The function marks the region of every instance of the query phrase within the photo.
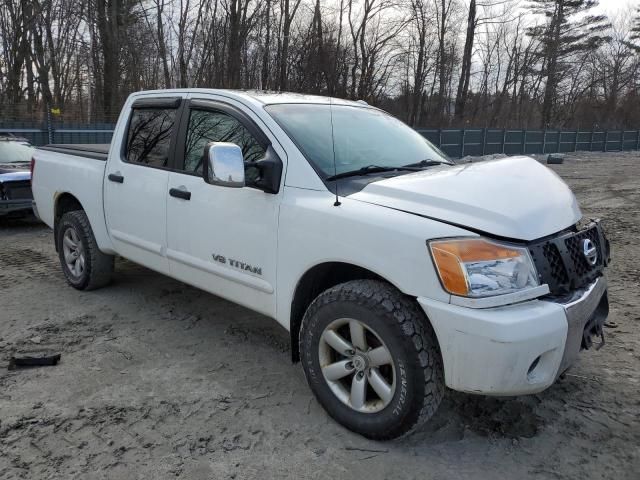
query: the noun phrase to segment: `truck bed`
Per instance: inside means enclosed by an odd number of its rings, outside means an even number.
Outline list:
[[[55,214],[56,202],[64,195],[69,195],[81,204],[91,221],[91,225],[99,247],[106,251],[110,249],[110,241],[106,231],[102,194],[105,169],[107,165],[107,154],[110,144],[76,144],[72,145],[62,144],[52,144],[36,149],[33,155],[34,159],[34,170],[32,184],[33,196],[36,203],[37,214],[44,223],[53,228],[55,223]]]
[[[49,144],[38,148],[39,149],[76,156],[85,157],[97,160],[106,161],[110,145],[111,144]]]

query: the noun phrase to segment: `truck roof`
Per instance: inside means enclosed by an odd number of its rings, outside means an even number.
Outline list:
[[[134,97],[157,94],[186,93],[206,93],[219,95],[246,101],[256,104],[265,105],[287,103],[303,103],[345,105],[363,106],[365,102],[346,100],[333,97],[287,92],[283,92],[260,90],[240,90],[224,89],[189,88],[185,89],[170,89],[143,91],[132,94]]]

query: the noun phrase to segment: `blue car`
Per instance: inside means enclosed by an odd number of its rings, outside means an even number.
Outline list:
[[[30,161],[35,148],[25,139],[12,136],[1,136],[0,141],[0,217],[22,217],[32,213],[32,201]]]

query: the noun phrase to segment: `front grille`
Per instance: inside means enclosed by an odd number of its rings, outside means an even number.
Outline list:
[[[559,283],[564,283],[568,282],[567,273],[560,254],[555,244],[548,243],[543,246],[543,254],[549,265],[549,273],[554,280]]]
[[[30,181],[26,180],[21,180],[19,181],[13,181],[4,183],[4,194],[7,200],[13,200],[32,199],[32,192],[31,188]]]
[[[583,254],[582,243],[584,239],[589,238],[597,247],[599,243],[597,228],[590,228],[590,229],[579,232],[575,235],[568,238],[564,241],[571,258],[571,263],[574,268],[577,275],[582,276],[588,274],[594,266],[589,263]],[[598,249],[598,259],[595,265],[596,268],[602,261],[601,249]]]
[[[598,221],[594,221],[585,228],[579,231],[565,231],[554,237],[535,242],[529,245],[530,252],[539,274],[541,283],[549,285],[550,290],[552,295],[560,295],[586,286],[602,275],[603,271],[609,260],[609,244]],[[583,241],[588,238],[595,246],[598,254],[595,265],[591,265],[583,253]]]

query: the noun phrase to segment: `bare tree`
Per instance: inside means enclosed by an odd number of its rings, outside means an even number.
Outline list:
[[[589,15],[588,11],[598,4],[597,0],[531,0],[533,13],[544,15],[548,21],[545,25],[533,27],[530,31],[531,36],[539,36],[543,39],[541,57],[544,64],[543,75],[546,81],[541,119],[541,127],[549,127],[554,119],[554,106],[557,102],[558,87],[562,76],[571,65],[566,59],[573,54],[598,48],[607,38],[602,36],[602,32],[607,28],[606,17],[602,15]]]
[[[408,120],[410,125],[415,125],[419,124],[422,111],[424,107],[425,93],[424,91],[427,77],[435,65],[428,60],[433,56],[432,48],[434,33],[431,28],[432,23],[431,21],[432,11],[429,4],[424,0],[411,0],[410,5],[411,11],[410,24],[415,29],[415,34],[410,37],[409,41],[410,49],[408,53],[411,62],[413,56],[415,58],[413,70],[413,84],[410,88],[410,101],[408,107]]]
[[[608,29],[604,17],[589,14],[596,0],[531,0],[524,12],[516,0],[277,0],[4,0],[0,13],[0,105],[15,118],[40,115],[52,106],[62,108],[62,117],[114,121],[125,98],[133,90],[182,86],[282,89],[362,99],[385,108],[416,126],[467,126],[592,125],[633,128],[640,121],[639,70],[640,55],[631,54],[640,44],[638,18],[630,12]]]

